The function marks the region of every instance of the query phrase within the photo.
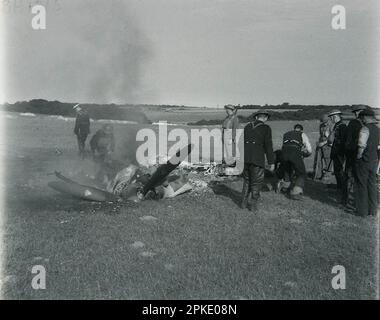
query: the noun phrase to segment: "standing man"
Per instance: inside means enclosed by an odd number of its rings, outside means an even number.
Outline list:
[[[312,155],[312,148],[308,137],[303,131],[303,126],[300,124],[296,124],[293,130],[285,133],[283,137],[283,142],[282,153],[283,157],[285,174],[285,179],[288,183],[288,190],[291,199],[298,199],[302,195],[306,176],[306,170],[303,158]]]
[[[224,163],[228,166],[233,166],[236,164],[236,160],[233,156],[234,149],[236,152],[236,130],[239,126],[239,121],[237,115],[237,107],[230,104],[224,107],[226,111],[227,115],[223,122],[222,127],[223,151],[223,159]]]
[[[325,173],[329,170],[330,158],[330,146],[328,146],[328,138],[332,130],[329,119],[328,114],[323,114],[320,120],[319,131],[320,136],[317,143],[315,155],[314,160],[313,170],[314,174],[314,179],[323,179]]]
[[[354,178],[355,162],[357,157],[359,133],[363,125],[359,118],[360,112],[366,109],[366,106],[361,105],[354,107],[353,111],[355,118],[350,121],[347,127],[347,137],[345,142],[346,156],[345,174],[347,178],[346,186],[347,198],[347,204],[352,201],[352,196],[354,182]]]
[[[257,204],[264,179],[265,167],[265,155],[271,171],[274,171],[274,157],[271,128],[265,123],[269,118],[269,113],[263,110],[253,114],[254,121],[246,125],[244,129],[244,168],[243,175],[244,181],[242,195],[241,208],[245,209],[248,206],[249,211],[257,211]]]
[[[361,216],[376,215],[378,207],[378,192],[377,177],[376,177],[379,164],[380,136],[378,124],[373,110],[368,109],[361,111],[359,116],[364,125],[359,131],[357,159],[354,172],[355,176],[355,198],[357,214]]]
[[[79,154],[80,157],[84,158],[85,144],[86,139],[90,132],[90,119],[87,111],[83,109],[78,104],[73,107],[77,115],[76,116],[75,126],[74,129],[74,133],[77,137],[78,144]]]
[[[337,201],[346,206],[347,200],[347,188],[345,187],[346,183],[346,177],[344,169],[345,161],[345,150],[346,132],[347,128],[342,119],[342,112],[338,110],[334,110],[328,115],[334,125],[333,130],[330,135],[328,141],[329,145],[331,145],[331,158],[333,162],[334,172],[335,177],[337,182],[337,188],[340,193],[340,199]]]

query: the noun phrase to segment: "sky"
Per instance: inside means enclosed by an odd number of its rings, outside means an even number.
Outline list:
[[[379,105],[379,69],[380,1],[336,0],[141,0],[13,0],[1,3],[0,11],[5,39],[2,43],[5,63],[2,69],[2,99],[8,102],[38,98],[71,102],[169,104],[197,106],[220,107],[226,104],[279,104],[285,102],[296,104],[352,104],[363,103],[374,106]],[[33,30],[31,26],[32,16],[29,6],[38,3],[45,5],[47,11],[46,30]],[[346,30],[332,30],[332,7],[337,4],[343,5],[346,10]]]

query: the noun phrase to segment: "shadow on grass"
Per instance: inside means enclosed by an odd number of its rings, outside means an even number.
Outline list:
[[[238,207],[240,207],[241,197],[241,192],[238,191],[230,187],[224,183],[212,182],[208,185],[216,195],[219,195],[224,196],[231,199]]]
[[[337,202],[338,190],[336,189],[336,185],[328,185],[324,183],[321,181],[316,181],[311,179],[307,179],[306,181],[305,196],[317,201],[330,205],[337,208],[340,208],[340,204]]]
[[[338,192],[335,185],[329,185],[320,181],[316,181],[309,178],[305,180],[305,197],[309,198],[316,201],[330,205],[336,208],[341,208],[341,205],[337,201]],[[220,195],[229,198],[239,207],[241,202],[241,191],[237,190],[232,187],[230,182],[216,182],[210,182],[209,186],[216,195]],[[276,185],[272,178],[266,178],[266,184],[263,186],[263,190],[260,192],[274,192],[269,190],[264,186],[271,185]],[[289,198],[289,196],[283,193],[278,193],[280,194]]]

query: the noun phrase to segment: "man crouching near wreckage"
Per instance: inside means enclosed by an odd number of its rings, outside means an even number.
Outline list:
[[[113,130],[113,126],[110,124],[105,124],[102,128],[98,130],[90,140],[90,144],[93,160],[97,163],[98,167],[96,178],[97,180],[104,181],[107,174],[106,170],[107,164],[111,159],[111,154],[113,153],[115,146],[115,142]]]
[[[286,191],[291,199],[297,200],[302,198],[306,175],[306,170],[304,162],[304,157],[309,157],[312,153],[312,148],[308,137],[303,131],[303,126],[300,124],[296,124],[293,130],[286,132],[283,137],[282,158],[281,170],[278,171],[279,178],[283,178],[286,180],[281,182],[281,187],[278,188]]]
[[[270,167],[269,170],[273,172],[274,170],[274,157],[272,137],[272,132],[270,127],[265,123],[269,118],[270,114],[266,111],[262,110],[253,114],[254,121],[247,124],[244,129],[244,168],[243,175],[244,181],[242,195],[241,208],[243,209],[248,208],[250,211],[257,212],[258,209],[257,204],[264,179],[265,167],[265,156]]]

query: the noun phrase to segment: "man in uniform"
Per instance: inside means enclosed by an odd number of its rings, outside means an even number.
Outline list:
[[[78,104],[73,107],[73,108],[77,114],[75,124],[74,130],[74,134],[77,136],[78,147],[79,151],[79,155],[80,157],[84,158],[85,144],[86,139],[90,132],[90,119],[87,111],[83,109]]]
[[[346,156],[345,174],[347,179],[345,187],[347,191],[347,201],[351,203],[352,199],[352,195],[354,180],[354,176],[355,162],[357,157],[359,133],[363,125],[359,117],[360,112],[366,109],[366,107],[362,105],[359,105],[354,107],[353,111],[355,118],[350,121],[347,127],[347,137],[345,142]]]
[[[293,130],[285,133],[283,137],[283,141],[282,154],[284,163],[283,163],[285,174],[285,180],[287,184],[289,193],[291,199],[298,199],[302,195],[306,176],[306,170],[303,158],[312,155],[312,148],[308,137],[303,131],[303,126],[300,124],[296,124]]]
[[[264,179],[265,167],[265,156],[272,172],[274,169],[274,157],[272,137],[272,132],[270,127],[265,123],[269,118],[269,113],[265,110],[256,112],[253,116],[254,120],[246,125],[244,129],[244,168],[243,175],[244,181],[242,195],[241,208],[245,209],[248,206],[249,211],[257,211],[257,204]]]
[[[345,186],[346,184],[346,177],[344,169],[345,161],[345,151],[346,131],[347,127],[342,120],[342,112],[338,110],[334,110],[328,115],[334,125],[333,129],[328,139],[328,142],[331,147],[331,154],[330,156],[333,162],[334,172],[335,177],[337,182],[337,188],[340,193],[340,197],[339,202],[345,206],[347,202],[347,190]]]
[[[358,149],[354,172],[355,178],[355,198],[357,214],[361,216],[376,215],[378,207],[378,196],[377,173],[379,164],[380,136],[379,128],[376,120],[374,111],[369,109],[361,111],[359,116],[364,126],[360,129],[358,141]]]

